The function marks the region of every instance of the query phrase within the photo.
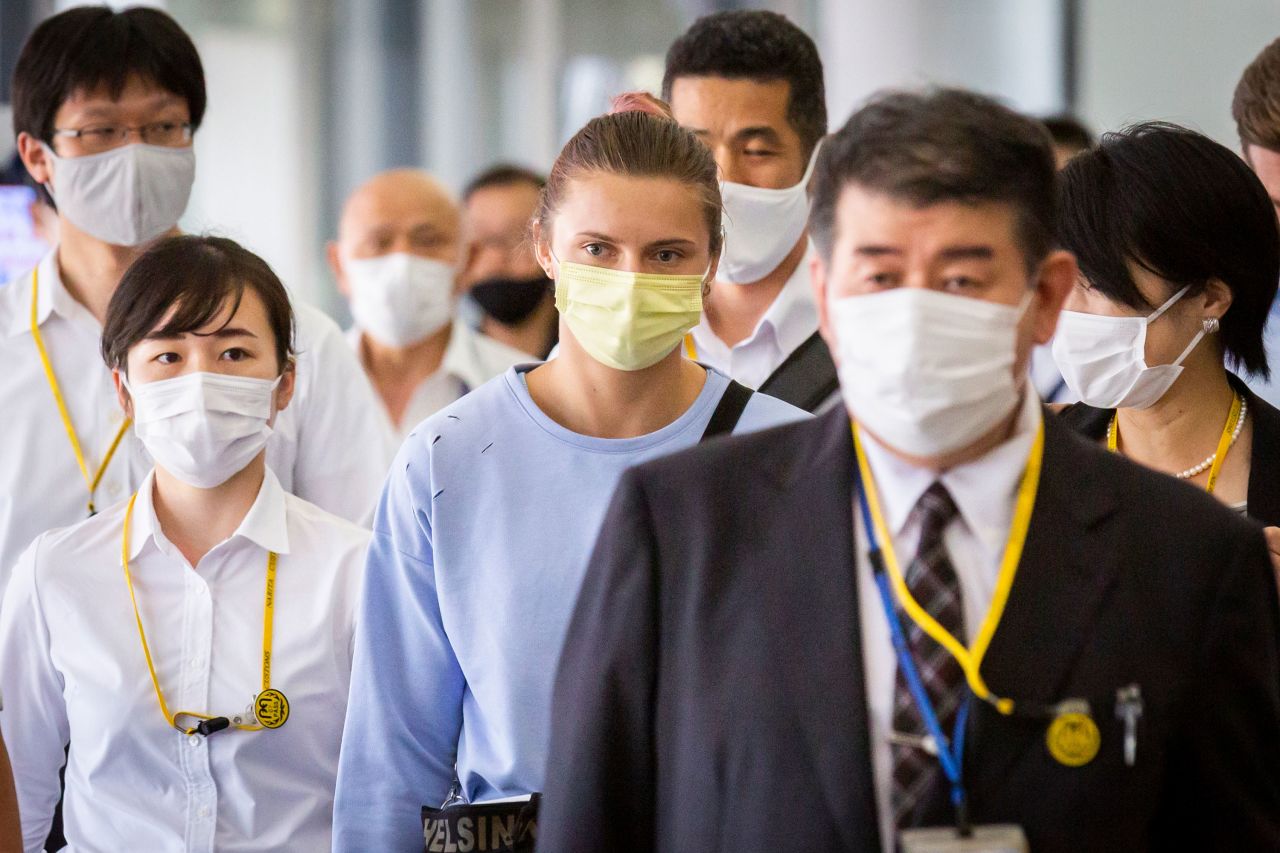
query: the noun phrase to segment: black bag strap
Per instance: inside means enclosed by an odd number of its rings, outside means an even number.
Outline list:
[[[734,380],[730,380],[699,442],[704,442],[717,436],[731,434],[737,425],[751,397],[755,392]]]
[[[839,383],[835,365],[828,348],[819,333],[815,332],[790,354],[757,390],[812,413],[838,390]]]

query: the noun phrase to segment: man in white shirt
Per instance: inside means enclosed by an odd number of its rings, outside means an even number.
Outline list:
[[[107,305],[125,269],[155,237],[175,232],[195,175],[191,139],[205,112],[205,88],[199,57],[187,34],[164,12],[142,7],[116,13],[104,7],[80,7],[53,16],[34,30],[18,60],[13,81],[14,118],[21,158],[35,180],[49,188],[58,205],[60,243],[36,268],[0,291],[0,400],[8,414],[5,440],[0,443],[0,589],[20,551],[40,532],[72,523],[129,495],[149,469],[149,460],[125,424],[99,352],[101,328]],[[268,462],[285,489],[355,521],[371,514],[392,450],[372,393],[335,324],[317,310],[300,304],[296,307],[301,371],[294,403],[278,420],[267,450]]]
[[[817,332],[817,314],[810,291],[808,265],[808,185],[813,157],[827,126],[822,63],[812,39],[782,15],[764,11],[731,11],[700,18],[669,48],[662,90],[676,120],[702,138],[713,151],[719,168],[725,212],[726,241],[716,277],[704,306],[703,321],[685,342],[688,355],[723,371],[744,384],[813,412],[836,401],[836,374],[828,351]]]
[[[1037,123],[977,94],[942,90],[879,95],[826,141],[813,182],[814,294],[839,368],[843,406],[821,417],[639,465],[623,477],[603,526],[561,657],[538,842],[557,853],[719,849],[748,852],[960,850],[1108,851],[1280,850],[1280,610],[1262,532],[1210,496],[1083,441],[1045,412],[1027,382],[1028,353],[1049,339],[1078,273],[1074,256],[1056,249],[1055,169],[1047,137]]]
[[[334,785],[351,668],[354,616],[368,532],[286,492],[265,461],[271,428],[296,394],[297,371],[291,341],[292,312],[285,289],[263,261],[224,238],[181,236],[160,240],[126,272],[107,310],[102,350],[112,368],[120,404],[137,423],[136,433],[156,464],[133,497],[73,526],[41,534],[20,558],[0,613],[0,715],[16,779],[25,849],[39,852],[49,830],[67,746],[64,824],[68,850],[309,851],[329,850]]]
[[[1276,39],[1263,49],[1244,71],[1235,91],[1232,107],[1243,155],[1267,190],[1280,215],[1280,39]],[[1272,305],[1265,332],[1265,343],[1269,361],[1280,364],[1280,299]],[[1280,406],[1280,375],[1274,369],[1269,379],[1257,377],[1248,380],[1250,389],[1272,405]],[[1280,556],[1280,540],[1274,546]]]
[[[406,435],[425,418],[517,363],[532,361],[531,357],[471,329],[455,317],[460,290],[458,271],[462,250],[459,208],[448,192],[426,172],[416,169],[397,169],[377,174],[356,190],[344,204],[337,241],[330,242],[327,255],[341,291],[348,299],[355,324],[347,335],[381,400],[388,420],[398,434]]]

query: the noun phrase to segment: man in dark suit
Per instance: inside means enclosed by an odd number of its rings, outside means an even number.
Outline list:
[[[1053,160],[1046,134],[1032,122],[980,96],[944,90],[924,95],[890,94],[868,104],[825,144],[815,179],[811,229],[818,247],[813,276],[823,333],[838,361],[846,411],[648,463],[624,477],[602,531],[561,662],[540,851],[888,851],[923,826],[981,838],[993,826],[1036,851],[1280,850],[1280,615],[1262,533],[1201,492],[1087,444],[1046,416],[1025,379],[1030,348],[1049,340],[1077,270],[1070,254],[1054,250]]]

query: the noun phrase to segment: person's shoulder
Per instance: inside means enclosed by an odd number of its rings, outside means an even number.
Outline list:
[[[1105,437],[1109,423],[1114,414],[1114,409],[1103,409],[1090,406],[1082,402],[1067,404],[1050,404],[1048,408],[1051,414],[1059,422],[1069,427],[1077,433],[1089,439],[1099,440]]]
[[[0,332],[6,332],[14,320],[22,316],[22,308],[26,309],[26,314],[30,313],[31,286],[31,277],[29,272],[16,277],[0,287]]]
[[[372,535],[368,529],[330,512],[296,495],[286,492],[285,496],[287,521],[291,540],[298,538],[307,542],[323,543],[323,554],[336,556],[354,553],[363,554]]]
[[[811,419],[811,413],[764,393],[756,391],[752,394],[733,433],[739,434]]]
[[[11,330],[28,327],[31,308],[31,300],[33,284],[32,277],[33,270],[28,270],[16,276],[8,282],[0,286],[0,340],[8,337]],[[48,259],[40,261],[42,265],[48,267]]]
[[[402,444],[401,455],[409,453],[415,456],[462,452],[483,438],[511,424],[519,406],[510,383],[521,381],[514,367],[510,367],[457,400],[428,417],[412,429]]]
[[[1071,501],[1082,505],[1111,506],[1131,529],[1142,529],[1160,537],[1167,543],[1190,543],[1225,542],[1242,536],[1259,535],[1256,525],[1200,488],[1134,462],[1119,454],[1111,452],[1065,424],[1050,419],[1046,424],[1046,443],[1052,446],[1058,476],[1064,477]]]
[[[50,529],[42,533],[29,545],[20,561],[30,559],[35,561],[37,575],[44,581],[74,578],[87,571],[101,571],[104,557],[116,565],[120,558],[124,518],[129,501],[125,500],[106,508],[95,515],[70,525]]]
[[[295,350],[301,358],[336,347],[348,352],[352,349],[344,333],[333,318],[318,307],[292,296],[291,300],[295,321]]]
[[[837,420],[842,421],[847,432],[848,419],[842,409],[819,417],[802,417],[763,429],[722,437],[642,463],[631,471],[633,478],[653,487],[666,487],[691,494],[719,494],[727,483],[732,483],[734,491],[748,490],[754,480],[785,478],[798,462],[812,460]]]

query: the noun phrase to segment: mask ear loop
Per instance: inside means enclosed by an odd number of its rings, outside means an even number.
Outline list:
[[[1157,320],[1184,296],[1190,290],[1190,285],[1185,286],[1164,303],[1151,314],[1146,317],[1145,321],[1148,326]]]
[[[273,390],[277,387],[282,380],[284,375],[292,368],[296,371],[297,363],[297,355],[291,353],[286,356],[286,360],[284,366],[277,377],[273,386]]]
[[[816,167],[816,161],[825,141],[825,136],[817,141],[812,152],[804,174],[799,183],[807,188],[809,184]]]
[[[53,149],[51,145],[39,139],[38,143],[52,163],[56,173],[56,166],[60,162],[60,158]],[[52,176],[50,180],[41,185],[48,194],[50,199],[53,199],[56,205],[56,199],[54,193]]]
[[[1154,312],[1145,319],[1147,327],[1165,313],[1168,309],[1182,298],[1191,289],[1189,284],[1177,292]],[[1182,352],[1169,366],[1176,367],[1180,366],[1185,359],[1205,337],[1208,329],[1201,328]]]
[[[551,246],[550,241],[547,242],[547,251],[554,263],[554,274],[551,278],[553,283],[559,283],[559,275],[562,267],[562,263]]]

